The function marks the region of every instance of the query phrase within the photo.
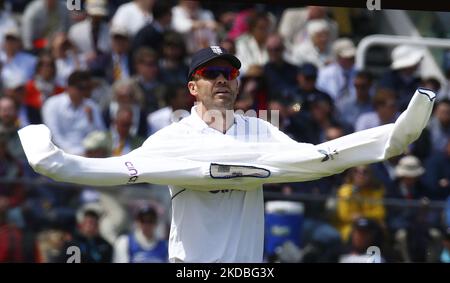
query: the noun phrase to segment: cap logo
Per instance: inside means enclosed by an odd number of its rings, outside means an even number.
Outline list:
[[[212,51],[212,52],[218,55],[222,54],[223,52],[220,46],[212,46],[210,47]]]

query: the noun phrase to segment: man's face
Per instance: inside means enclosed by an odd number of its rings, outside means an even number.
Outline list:
[[[69,96],[71,99],[72,103],[77,104],[81,104],[84,98],[88,98],[91,96],[92,88],[92,82],[89,80],[81,82],[80,81],[77,85],[68,87],[68,92]]]
[[[93,237],[97,235],[98,235],[99,229],[98,225],[99,227],[98,219],[94,217],[89,216],[85,216],[85,217],[82,222],[80,228],[80,232],[85,236],[89,238]]]
[[[221,74],[214,79],[210,79],[199,76],[197,80],[189,81],[188,87],[191,94],[196,97],[196,100],[204,105],[207,110],[233,110],[235,101],[238,93],[238,84],[237,79],[228,80],[223,74]],[[233,68],[229,62],[221,59],[214,59],[203,66],[206,67],[224,67]]]
[[[437,108],[436,111],[436,116],[440,123],[445,126],[449,126],[450,124],[450,105],[445,103],[440,103]]]
[[[368,79],[364,77],[362,77],[356,76],[354,82],[354,86],[356,90],[356,95],[359,96],[357,97],[368,98],[369,94],[370,87],[370,83]]]
[[[128,37],[121,35],[113,35],[112,38],[112,44],[111,46],[113,51],[118,54],[124,54],[128,52],[129,48],[129,41]]]
[[[269,55],[269,57],[270,61],[274,62],[282,60],[282,57],[284,49],[282,39],[279,37],[272,36],[268,38],[266,45]]]
[[[17,110],[13,101],[13,100],[6,98],[2,98],[4,99],[0,99],[0,120],[2,124],[8,127],[9,127],[13,126],[17,118]]]
[[[326,49],[328,43],[329,37],[329,33],[327,30],[323,30],[314,34],[311,38],[312,41],[315,46],[322,52]]]
[[[137,68],[137,73],[146,81],[151,81],[157,78],[158,74],[158,63],[155,59],[148,57],[138,63]]]

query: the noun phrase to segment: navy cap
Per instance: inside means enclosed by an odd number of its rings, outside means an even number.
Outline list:
[[[234,68],[240,69],[241,63],[239,59],[225,49],[219,46],[211,46],[206,48],[205,48],[198,51],[192,55],[191,62],[189,68],[188,80],[190,79],[195,70],[205,64],[214,59],[222,59],[228,61]]]
[[[298,70],[298,73],[303,75],[307,77],[317,77],[318,70],[316,66],[310,63],[306,63],[302,65],[301,65]]]

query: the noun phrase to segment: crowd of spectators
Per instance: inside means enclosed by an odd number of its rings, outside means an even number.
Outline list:
[[[123,155],[139,147],[148,136],[188,114],[194,102],[186,87],[189,58],[197,49],[218,44],[241,59],[240,91],[235,108],[245,111],[278,110],[278,127],[296,141],[318,144],[353,132],[393,122],[405,108],[417,87],[425,87],[438,93],[438,99],[429,124],[419,139],[410,146],[405,154],[379,163],[349,169],[341,174],[309,182],[266,186],[265,191],[270,198],[299,199],[305,205],[301,244],[278,250],[278,254],[266,255],[267,260],[305,262],[367,262],[367,249],[372,246],[380,247],[383,262],[450,262],[450,74],[450,60],[441,68],[448,81],[444,84],[434,77],[419,77],[418,72],[425,53],[423,49],[406,45],[395,46],[391,51],[391,63],[381,74],[354,68],[358,39],[378,30],[363,29],[360,25],[363,20],[370,27],[372,18],[365,9],[310,7],[285,7],[273,4],[150,0],[85,0],[80,10],[68,10],[66,1],[52,0],[15,1],[0,0],[0,262],[67,262],[67,248],[74,246],[81,248],[81,262],[166,262],[168,230],[170,225],[170,196],[166,187],[150,185],[135,185],[117,188],[93,188],[57,183],[35,173],[29,168],[16,130],[31,124],[44,123],[50,128],[55,144],[68,153],[95,158]]]

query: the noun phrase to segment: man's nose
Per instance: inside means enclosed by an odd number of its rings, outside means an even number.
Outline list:
[[[221,83],[227,83],[228,81],[229,80],[225,77],[223,73],[220,73],[218,77],[216,78],[216,82]]]

